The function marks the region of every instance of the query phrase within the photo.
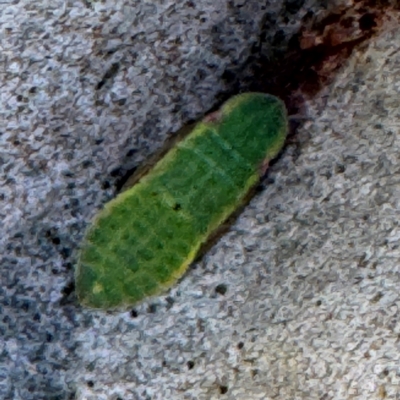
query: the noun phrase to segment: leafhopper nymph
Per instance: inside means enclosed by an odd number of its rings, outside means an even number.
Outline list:
[[[281,100],[273,96],[261,93],[248,93],[235,96],[229,100],[218,111],[200,121],[188,135],[176,144],[133,186],[108,203],[96,217],[86,233],[80,252],[76,273],[76,287],[78,298],[83,305],[96,308],[111,308],[131,305],[148,296],[159,293],[169,288],[182,276],[201,248],[213,234],[244,201],[265,171],[267,163],[276,156],[284,144],[288,127],[286,108]]]

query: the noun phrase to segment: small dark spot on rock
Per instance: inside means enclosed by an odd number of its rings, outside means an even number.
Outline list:
[[[76,186],[75,182],[68,182],[67,187],[67,189],[74,189]]]
[[[66,262],[68,263],[64,263],[63,266],[65,269],[65,270],[69,271],[72,270],[72,263],[70,262]]]
[[[24,301],[21,305],[21,309],[26,312],[27,311],[29,310],[29,302]]]
[[[78,207],[80,203],[80,201],[76,198],[71,198],[70,201],[70,206],[73,208]]]
[[[16,101],[20,101],[18,102],[23,101],[23,96],[21,95],[17,95],[16,99],[18,100]]]
[[[127,153],[126,152],[126,157],[132,157],[137,151],[137,149],[129,149]]]
[[[126,153],[126,157],[130,157],[135,154],[137,150],[133,148],[131,149]]]
[[[76,400],[77,398],[77,396],[75,391],[74,391],[70,393],[68,399],[69,400]]]
[[[102,189],[105,190],[111,187],[111,185],[109,181],[104,181],[102,184]]]
[[[221,295],[225,295],[227,291],[227,286],[224,284],[220,284],[216,286],[215,291],[217,293]]]
[[[321,173],[321,176],[325,176],[328,181],[332,176],[332,172],[330,171],[325,171]]]
[[[268,178],[264,180],[265,184],[270,185],[275,183],[275,179],[271,177],[268,177]]]
[[[360,258],[358,262],[358,267],[363,268],[365,268],[368,264],[368,260],[366,260],[366,256],[367,257],[365,253],[360,257]]]
[[[240,351],[244,346],[244,342],[240,341],[242,342],[239,342],[237,345],[237,347]]]
[[[316,302],[316,306],[321,306],[322,302],[321,300],[317,300]]]
[[[153,303],[154,304],[150,304],[147,311],[149,312],[147,313],[154,313],[152,314],[156,313],[157,309],[157,305]]]
[[[50,343],[50,341],[51,343],[53,339],[53,335],[47,332],[46,335],[46,342]]]
[[[103,77],[101,81],[97,84],[96,89],[98,90],[102,88],[106,83],[106,82],[112,78],[118,73],[119,69],[120,68],[119,63],[113,63],[110,67],[106,72]]]
[[[350,28],[353,24],[354,20],[354,17],[350,16],[345,18],[344,18],[340,21],[340,25],[346,28]]]
[[[21,142],[18,140],[16,140],[12,143],[16,146],[18,146]]]
[[[194,361],[191,360],[187,362],[187,366],[189,370],[193,369],[194,365],[195,365]]]
[[[123,106],[125,105],[127,100],[126,98],[121,98],[123,99],[119,99],[117,102],[117,103],[119,106]]]
[[[92,380],[88,380],[87,382],[87,386],[91,388],[94,386],[94,382]]]
[[[63,294],[67,296],[71,294],[75,289],[75,285],[73,281],[69,283],[62,289],[62,294]]]
[[[278,30],[275,34],[272,41],[272,44],[276,46],[277,45],[281,44],[284,41],[285,37],[285,32],[282,30]]]
[[[32,94],[38,93],[37,92],[37,87],[35,86],[33,86],[29,89],[29,93]]]
[[[73,177],[74,175],[72,172],[67,170],[68,171],[63,171],[62,174],[66,177]]]
[[[380,300],[384,295],[380,292],[378,292],[371,300],[372,303],[376,303],[380,301]]]
[[[284,3],[284,7],[288,13],[293,14],[297,13],[301,8],[304,4],[305,0],[286,0]]]
[[[228,83],[234,82],[235,78],[236,80],[236,76],[235,72],[228,69],[225,69],[221,77],[222,79],[223,80]]]
[[[199,318],[197,321],[196,325],[199,331],[200,332],[204,332],[205,330],[205,323],[204,319]]]
[[[130,311],[130,314],[131,318],[136,318],[138,317],[138,313],[137,310],[133,309]]]
[[[41,321],[41,317],[40,313],[35,313],[33,317],[33,320],[37,322],[40,322]]]
[[[118,167],[114,169],[110,172],[110,175],[113,177],[117,177],[122,176],[123,172],[122,173],[122,168]]]
[[[360,30],[367,31],[377,26],[376,22],[375,21],[375,15],[371,13],[366,13],[360,18],[359,23]]]
[[[345,172],[345,168],[346,169],[344,165],[340,164],[336,166],[336,170],[335,168],[337,174],[339,174]]]
[[[65,247],[60,250],[60,254],[64,259],[68,258],[71,254],[71,249],[66,247]]]
[[[94,163],[90,160],[86,160],[82,162],[82,166],[83,168],[87,168]]]
[[[104,138],[100,138],[95,140],[95,144],[97,145],[101,144],[104,140]]]
[[[220,385],[219,388],[221,394],[226,394],[228,391],[228,386],[224,385]]]
[[[55,237],[51,238],[52,243],[56,245],[60,244],[60,242],[61,242],[59,237]]]
[[[167,298],[166,296],[167,308],[168,309],[169,309],[173,306],[174,302],[174,299],[172,297],[168,296]]]

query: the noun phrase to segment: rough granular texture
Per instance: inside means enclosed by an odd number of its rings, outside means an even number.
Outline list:
[[[232,90],[229,78],[241,68],[261,37],[264,49],[281,37],[289,39],[299,26],[299,21],[311,9],[317,13],[322,2],[198,1],[104,1],[22,1],[0,5],[1,108],[0,113],[0,399],[58,399],[275,399],[376,399],[397,397],[399,382],[399,248],[398,110],[399,106],[399,30],[387,32],[354,55],[331,87],[308,104],[310,119],[271,170],[263,192],[253,200],[229,232],[188,273],[167,295],[151,299],[130,312],[109,314],[79,308],[73,295],[73,265],[86,225],[99,208],[115,194],[115,186],[122,175],[148,157],[172,132],[190,119],[202,115],[223,95]],[[261,21],[271,21],[271,30],[260,33]]]
[[[349,399],[396,398],[399,382],[399,293],[400,277],[398,236],[400,181],[397,176],[400,145],[398,127],[399,87],[396,83],[400,74],[400,52],[394,52],[400,36],[398,30],[387,33],[353,56],[333,85],[308,104],[310,120],[301,128],[295,143],[288,145],[281,159],[272,168],[266,189],[251,202],[232,229],[170,293],[170,298],[163,296],[119,317],[95,314],[88,328],[78,328],[87,365],[95,368],[82,373],[80,398],[106,398],[111,392],[123,399],[223,399]]]

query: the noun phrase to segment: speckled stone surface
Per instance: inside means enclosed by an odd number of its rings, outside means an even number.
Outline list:
[[[354,53],[332,85],[307,104],[309,120],[300,128],[295,143],[289,143],[281,159],[271,168],[264,190],[255,197],[231,229],[186,275],[168,294],[148,300],[131,311],[113,314],[83,309],[77,305],[71,285],[76,251],[86,226],[95,213],[115,192],[115,183],[125,171],[137,165],[162,144],[166,137],[189,119],[198,117],[215,104],[218,95],[231,90],[224,80],[224,71],[244,63],[258,37],[260,22],[268,12],[285,26],[287,36],[296,31],[298,18],[313,2],[296,7],[296,2],[287,2],[292,14],[284,20],[281,2],[147,1],[127,2],[21,1],[0,4],[0,79],[1,85],[0,134],[0,399],[148,400],[153,399],[400,399],[399,248],[399,122],[400,30],[392,28]]]

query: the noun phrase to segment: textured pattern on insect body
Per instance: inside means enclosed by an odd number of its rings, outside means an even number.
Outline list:
[[[83,242],[76,272],[76,285],[78,297],[82,304],[98,308],[107,308],[133,304],[147,296],[155,294],[169,287],[181,277],[200,249],[210,236],[243,202],[252,187],[258,182],[262,165],[277,155],[283,145],[287,130],[286,110],[282,102],[273,96],[257,93],[248,93],[233,97],[216,113],[200,122],[186,137],[177,144],[135,185],[108,203],[95,219]]]

